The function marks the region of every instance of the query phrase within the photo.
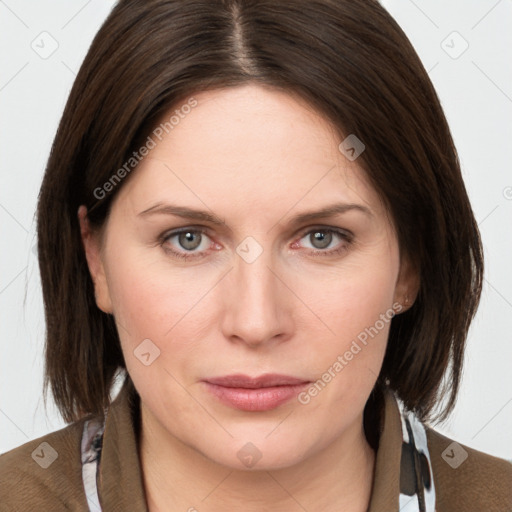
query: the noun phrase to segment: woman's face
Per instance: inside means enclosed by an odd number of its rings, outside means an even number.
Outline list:
[[[354,439],[362,435],[362,411],[381,369],[392,313],[403,311],[399,304],[410,289],[411,273],[401,266],[396,236],[377,193],[372,189],[356,159],[348,159],[338,148],[341,141],[323,118],[287,94],[253,85],[196,94],[197,106],[180,110],[179,122],[174,121],[172,130],[153,132],[153,146],[116,196],[102,239],[83,236],[99,307],[115,316],[128,371],[140,395],[145,416],[161,431],[217,462],[235,468],[286,468],[326,448],[343,434]],[[217,379],[234,375],[258,378],[278,374],[277,380]],[[338,210],[315,217],[311,214],[326,209]]]

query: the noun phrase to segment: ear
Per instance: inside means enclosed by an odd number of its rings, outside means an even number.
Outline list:
[[[395,288],[394,302],[400,304],[401,308],[398,312],[402,313],[408,310],[414,303],[419,291],[420,281],[418,269],[413,265],[408,257],[400,257],[400,267]]]
[[[99,309],[106,313],[113,313],[112,305],[101,253],[101,242],[99,233],[91,229],[90,223],[87,217],[87,208],[82,204],[78,210],[78,216],[82,241],[90,274],[94,285],[96,302]]]

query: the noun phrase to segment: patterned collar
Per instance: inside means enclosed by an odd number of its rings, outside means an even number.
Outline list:
[[[395,396],[400,412],[402,431],[402,449],[400,469],[400,489],[399,502],[400,512],[435,512],[435,491],[431,460],[429,452],[425,428],[416,415],[406,410],[402,401]]]

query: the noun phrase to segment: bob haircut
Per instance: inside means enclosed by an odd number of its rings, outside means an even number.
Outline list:
[[[418,271],[421,286],[412,308],[392,319],[387,349],[375,389],[387,386],[424,421],[435,419],[445,419],[453,408],[458,391],[468,330],[480,300],[483,275],[483,252],[478,229],[462,178],[459,160],[442,107],[428,75],[407,36],[377,0],[119,0],[93,40],[70,93],[51,150],[38,198],[37,215],[38,249],[46,322],[44,398],[50,385],[58,408],[66,422],[76,421],[87,414],[104,414],[117,372],[126,368],[114,318],[98,309],[81,239],[77,211],[85,203],[92,226],[100,230],[105,225],[113,198],[128,179],[120,170],[144,142],[163,115],[197,92],[238,86],[251,82],[305,99],[308,105],[331,122],[341,140],[354,133],[366,146],[357,161],[385,204],[397,234],[401,257],[407,257]],[[118,183],[110,181],[117,171]]]

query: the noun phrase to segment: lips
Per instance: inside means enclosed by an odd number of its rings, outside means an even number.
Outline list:
[[[236,388],[257,389],[259,388],[281,386],[291,386],[301,384],[310,381],[284,375],[274,374],[265,374],[255,378],[240,374],[235,374],[221,377],[206,379],[209,383],[225,387]]]
[[[208,391],[224,404],[245,411],[267,411],[278,407],[291,399],[311,382],[304,379],[278,374],[267,374],[256,377],[238,374],[207,379],[203,381]]]

